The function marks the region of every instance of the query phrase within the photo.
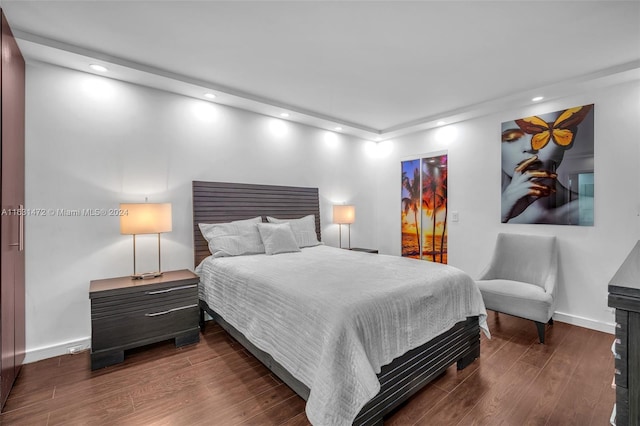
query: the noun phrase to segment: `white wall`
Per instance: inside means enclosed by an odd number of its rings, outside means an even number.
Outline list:
[[[449,264],[456,266],[477,277],[489,260],[498,232],[526,233],[556,235],[559,241],[561,264],[561,278],[556,319],[601,330],[613,331],[614,317],[607,305],[607,284],[640,236],[640,144],[637,139],[640,134],[640,82],[636,81],[522,109],[509,111],[399,138],[391,143],[391,155],[381,163],[378,172],[379,198],[377,208],[380,220],[378,241],[381,252],[400,255],[400,159],[448,149],[449,239]],[[502,122],[525,116],[545,113],[595,102],[595,227],[547,225],[524,225],[502,224],[500,220],[501,175],[500,126]],[[459,212],[459,222],[451,222],[451,211]],[[442,137],[448,132],[452,138]]]
[[[331,205],[335,202],[349,202],[356,206],[357,221],[351,228],[352,246],[377,247],[375,232],[371,232],[376,222],[374,174],[378,160],[372,150],[373,143],[215,104],[50,65],[35,63],[27,66],[26,157],[26,207],[47,212],[46,216],[31,215],[26,218],[26,313],[27,362],[57,355],[76,345],[87,347],[90,343],[90,304],[88,294],[90,280],[132,274],[132,237],[119,234],[119,218],[114,216],[80,217],[51,214],[59,209],[115,209],[122,202],[171,202],[173,206],[173,231],[162,236],[162,270],[193,268],[191,190],[191,180],[227,181],[319,187],[323,240],[330,245],[338,246],[338,226],[331,223]],[[138,238],[138,272],[157,269],[157,248],[155,236]]]
[[[460,222],[449,222],[449,262],[476,277],[488,261],[498,231],[558,235],[562,262],[557,319],[611,332],[612,314],[606,307],[607,283],[640,236],[640,144],[636,141],[640,131],[640,82],[615,86],[556,101],[505,112],[380,143],[377,153],[369,142],[202,101],[45,64],[27,64],[26,201],[29,209],[117,209],[119,202],[173,202],[173,232],[162,236],[163,269],[193,268],[191,225],[191,180],[231,181],[283,185],[316,186],[320,188],[323,241],[337,247],[338,226],[331,224],[331,204],[344,201],[357,205],[357,221],[352,227],[352,246],[379,248],[385,254],[400,255],[399,180],[401,159],[442,150],[449,151],[449,211],[459,211]],[[118,217],[27,216],[27,363],[66,352],[68,347],[90,345],[89,280],[127,275],[132,272],[132,237],[120,235]],[[500,224],[500,122],[511,119],[595,102],[595,227]],[[155,269],[155,239],[139,238],[139,271]],[[456,133],[452,138],[441,137],[444,132]]]

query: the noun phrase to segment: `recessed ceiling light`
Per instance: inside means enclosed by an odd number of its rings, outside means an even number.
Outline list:
[[[341,131],[343,130],[342,127],[338,126],[333,129],[336,131]]]
[[[280,114],[281,117],[286,118],[290,116],[290,114],[285,112],[284,112]]]
[[[97,64],[91,64],[89,67],[93,70],[99,72],[107,72],[108,70],[107,68],[101,65]]]
[[[212,93],[208,92],[204,94],[204,98],[205,97],[209,99],[215,99],[216,97],[216,95]]]
[[[537,102],[542,100],[545,98],[542,96],[539,96],[535,97],[531,99],[533,102]]]

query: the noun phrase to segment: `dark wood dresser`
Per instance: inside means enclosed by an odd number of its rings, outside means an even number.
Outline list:
[[[164,340],[175,339],[175,345],[180,346],[199,342],[198,276],[188,270],[167,271],[161,276],[153,279],[135,280],[129,276],[116,278],[90,281],[92,339],[91,350],[91,366],[92,370],[124,361],[124,350]]]
[[[608,305],[616,309],[615,368],[616,400],[616,426],[636,426],[640,424],[640,240],[611,280],[608,287],[609,294]]]

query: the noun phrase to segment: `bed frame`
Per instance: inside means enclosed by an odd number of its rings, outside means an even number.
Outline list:
[[[480,330],[477,316],[455,324],[452,328],[423,345],[408,352],[383,367],[379,376],[381,391],[366,404],[353,422],[357,425],[382,425],[383,418],[455,363],[458,369],[463,369],[480,356]],[[210,255],[207,244],[199,230],[198,223],[219,223],[261,216],[272,216],[280,218],[294,218],[314,214],[316,218],[316,233],[321,241],[318,188],[314,188],[193,181],[193,225],[195,266]],[[205,301],[200,300],[200,323],[203,330],[205,325],[204,315],[205,311],[223,328],[301,397],[307,401],[310,389],[294,377],[267,353],[254,346],[245,336],[228,323],[208,306]]]

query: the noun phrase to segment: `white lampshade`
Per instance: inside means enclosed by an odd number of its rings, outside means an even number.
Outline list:
[[[120,208],[123,213],[120,217],[120,230],[121,234],[129,235],[150,234],[169,232],[172,231],[172,211],[170,203],[135,203],[133,204],[120,204]]]
[[[333,222],[337,224],[351,224],[355,222],[355,207],[352,205],[333,205]]]

